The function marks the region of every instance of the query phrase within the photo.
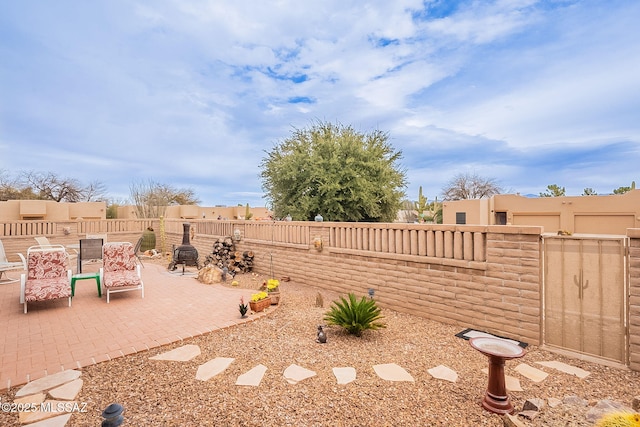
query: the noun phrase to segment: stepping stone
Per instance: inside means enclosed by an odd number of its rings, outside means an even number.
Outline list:
[[[67,413],[67,414],[50,418],[48,419],[33,423],[28,425],[28,427],[65,427],[69,421],[71,417],[72,413]]]
[[[199,346],[189,344],[191,345],[185,345],[164,353],[151,357],[149,358],[152,360],[179,361],[184,362],[188,361],[201,354]]]
[[[338,384],[348,384],[356,379],[356,372],[355,368],[351,367],[333,367],[333,372]]]
[[[587,421],[594,423],[599,420],[605,415],[613,413],[618,413],[622,416],[625,415],[633,414],[632,409],[627,407],[619,402],[606,399],[597,402],[597,404],[589,409],[586,416]],[[617,427],[615,426],[632,426],[634,422],[624,423],[620,419],[617,424],[613,422],[608,423],[602,423],[602,425]]]
[[[44,401],[46,397],[46,394],[41,392],[42,393],[39,393],[23,397],[14,399],[13,402],[16,403],[34,403],[38,405]]]
[[[255,386],[259,385],[264,375],[267,370],[267,367],[261,364],[260,364],[243,374],[239,376],[236,382],[236,385]]]
[[[381,378],[385,380],[392,381],[405,381],[414,382],[413,377],[403,368],[396,364],[392,363],[390,364],[386,364],[374,365],[373,368],[377,375]]]
[[[42,411],[42,405],[37,410],[28,412],[19,412],[19,422],[22,424],[28,424],[44,420],[61,415],[65,415],[66,414],[71,415],[71,409],[79,406],[80,405],[76,402],[53,400],[45,400],[44,405],[50,405],[50,411]]]
[[[16,397],[20,397],[36,393],[56,387],[79,378],[81,375],[81,371],[71,370],[66,370],[39,379],[31,382],[22,387],[16,394]]]
[[[521,387],[520,381],[518,378],[507,375],[505,375],[505,385],[507,390],[513,392],[517,392],[524,391]],[[482,371],[484,374],[488,375],[488,368],[483,368]]]
[[[289,384],[296,384],[301,381],[308,378],[315,376],[316,372],[307,369],[297,365],[293,364],[286,368],[283,375]]]
[[[590,375],[590,372],[577,367],[572,366],[562,362],[556,361],[545,361],[541,362],[534,362],[540,365],[558,370],[565,373],[574,375],[581,379],[583,379]]]
[[[54,399],[67,400],[74,400],[80,391],[82,387],[83,383],[83,379],[78,379],[58,387],[49,391],[49,395]]]
[[[537,369],[527,364],[521,363],[515,369],[517,372],[535,382],[541,382],[549,375],[545,372]]]
[[[443,365],[438,366],[430,369],[428,369],[428,373],[435,378],[444,380],[452,382],[457,382],[458,374],[453,370]]]
[[[227,358],[219,357],[209,361],[204,364],[200,365],[197,371],[196,375],[196,379],[206,381],[222,372],[227,369],[230,365],[235,359],[233,358]]]
[[[560,399],[551,397],[547,399],[547,401],[548,405],[552,408],[554,408],[562,404],[562,402]]]

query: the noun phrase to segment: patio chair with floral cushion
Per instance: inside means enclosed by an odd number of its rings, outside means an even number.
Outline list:
[[[21,284],[20,303],[24,305],[24,313],[27,314],[27,303],[32,302],[68,298],[70,308],[71,304],[71,269],[68,268],[68,255],[63,245],[52,245],[46,248],[38,247],[30,247],[27,252],[27,273],[21,275]]]
[[[114,242],[103,244],[103,266],[100,270],[100,281],[103,293],[106,289],[107,303],[109,303],[111,293],[140,290],[143,299],[144,297],[144,286],[141,277],[140,267],[132,244],[128,242]]]

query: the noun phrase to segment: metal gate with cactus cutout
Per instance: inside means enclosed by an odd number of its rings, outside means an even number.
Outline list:
[[[543,241],[543,302],[544,306],[543,341],[545,345],[573,353],[590,356],[607,361],[628,365],[628,339],[627,326],[628,282],[627,265],[628,241],[626,237],[606,237],[544,236]]]

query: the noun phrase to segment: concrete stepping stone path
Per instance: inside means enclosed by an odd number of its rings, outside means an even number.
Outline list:
[[[237,378],[236,385],[247,386],[259,386],[262,379],[267,370],[267,367],[261,364],[260,364],[245,373],[241,375]]]
[[[74,370],[67,370],[54,374],[50,375],[28,383],[24,386],[16,393],[16,397],[19,397],[37,393],[42,391],[47,390],[74,380],[81,376],[81,372]]]
[[[196,379],[203,381],[206,381],[226,370],[231,364],[235,359],[231,358],[218,357],[199,366],[196,375]]]
[[[355,368],[349,367],[334,367],[332,370],[336,379],[338,384],[348,384],[356,379],[356,372]]]
[[[558,370],[565,373],[577,376],[578,378],[583,379],[590,375],[590,372],[587,371],[580,368],[569,365],[562,362],[556,361],[544,361],[540,362],[534,362],[540,365]]]
[[[185,362],[190,360],[200,355],[201,353],[200,347],[196,345],[185,345],[172,350],[149,358],[152,360],[157,360],[178,361]]]
[[[316,375],[316,372],[307,369],[295,364],[293,364],[286,368],[283,375],[289,384],[296,384],[299,382]]]
[[[67,414],[47,419],[33,423],[27,425],[26,427],[64,427],[68,423],[71,418],[72,414],[68,413]]]
[[[19,422],[22,424],[28,424],[52,418],[61,415],[70,415],[74,408],[80,408],[79,402],[69,401],[47,399],[42,403],[49,409],[43,410],[39,409],[27,412],[19,412]]]
[[[66,384],[60,386],[49,391],[49,395],[54,399],[69,400],[74,400],[79,393],[83,385],[83,380],[79,378]]]
[[[18,390],[14,403],[23,404],[33,404],[29,411],[18,412],[18,420],[21,424],[31,427],[61,427],[66,425],[74,412],[87,411],[86,405],[75,400],[83,385],[80,371],[72,370],[65,370],[28,383]]]
[[[438,366],[430,369],[428,369],[428,373],[435,378],[444,380],[452,382],[456,382],[458,378],[458,374],[453,370],[443,365]]]
[[[377,375],[381,378],[385,380],[398,382],[401,381],[405,381],[414,382],[414,379],[405,369],[394,363],[375,365],[374,364],[373,368]]]
[[[544,380],[549,375],[543,371],[533,367],[527,364],[521,363],[515,369],[517,372],[535,382],[540,382]]]

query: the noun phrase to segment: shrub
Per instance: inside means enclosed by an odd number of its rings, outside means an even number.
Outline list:
[[[361,336],[363,331],[368,330],[376,330],[387,326],[379,321],[384,317],[381,314],[381,310],[373,299],[368,299],[365,297],[358,301],[353,293],[348,293],[348,301],[345,297],[341,297],[341,301],[334,301],[329,311],[325,314],[324,319],[328,324],[341,326],[349,333],[357,336]]]

